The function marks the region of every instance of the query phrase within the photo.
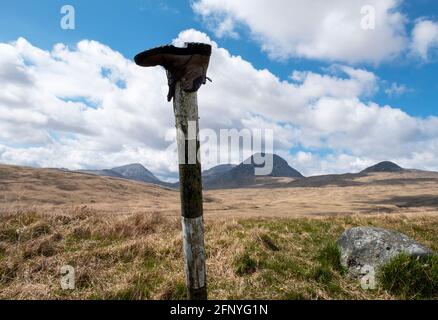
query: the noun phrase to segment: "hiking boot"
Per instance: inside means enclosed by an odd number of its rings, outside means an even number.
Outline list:
[[[211,45],[199,43],[186,43],[185,48],[176,47],[172,45],[163,46],[145,51],[137,55],[134,59],[137,65],[144,67],[163,66],[167,72],[169,88],[168,101],[171,101],[175,93],[176,82],[181,81],[184,91],[189,92],[195,92],[205,83],[207,79],[211,81],[206,75],[209,64],[212,49]]]

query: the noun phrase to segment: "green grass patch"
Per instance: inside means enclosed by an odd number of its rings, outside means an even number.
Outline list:
[[[142,274],[134,277],[131,281],[128,287],[115,293],[115,294],[106,299],[113,300],[146,300],[150,299],[154,289],[157,285],[157,280],[151,279],[150,274]]]
[[[259,237],[260,240],[264,247],[269,250],[274,251],[280,251],[280,249],[273,239],[268,235],[266,234],[261,234]]]
[[[383,288],[392,294],[404,299],[438,299],[438,256],[436,255],[422,258],[410,257],[404,254],[402,254],[394,258],[387,264],[381,268],[378,274],[378,281]]]
[[[180,281],[177,281],[177,282],[173,284],[163,292],[160,296],[160,300],[186,300],[187,298],[186,286],[184,282]]]
[[[301,277],[307,275],[304,266],[297,261],[297,258],[287,254],[277,254],[261,262],[261,266],[264,269],[270,270],[281,276],[293,275],[294,276]]]
[[[309,278],[323,284],[329,284],[334,278],[334,274],[332,270],[326,265],[319,265],[315,267],[309,272]]]
[[[258,262],[247,253],[243,253],[235,257],[234,262],[235,273],[240,276],[248,275],[252,274],[256,272],[258,267]]]
[[[20,237],[20,236],[16,228],[12,227],[6,227],[8,228],[0,229],[0,241],[3,241],[11,243],[15,243],[19,241]]]
[[[345,274],[346,270],[341,264],[341,253],[337,245],[333,242],[330,242],[324,246],[318,253],[316,257],[317,261],[322,265],[328,266],[332,268],[333,270],[338,272],[341,274]]]

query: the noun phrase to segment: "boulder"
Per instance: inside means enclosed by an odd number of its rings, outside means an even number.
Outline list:
[[[395,231],[371,227],[357,227],[348,230],[343,233],[337,242],[341,255],[341,264],[348,269],[350,276],[360,278],[369,273],[370,270],[377,272],[378,268],[389,262],[394,257],[402,253],[417,257],[426,256],[434,253],[429,249],[416,242],[405,235]]]

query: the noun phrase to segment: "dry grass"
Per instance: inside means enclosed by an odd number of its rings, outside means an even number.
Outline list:
[[[7,299],[176,299],[184,297],[184,283],[179,196],[177,192],[154,186],[117,179],[98,177],[52,170],[0,166],[0,298]],[[356,282],[346,279],[336,267],[321,263],[320,258],[341,233],[347,228],[360,225],[373,225],[401,231],[434,250],[438,250],[438,182],[430,173],[412,173],[366,176],[364,182],[380,182],[349,187],[251,189],[209,191],[205,193],[207,264],[210,297],[218,299],[375,299],[394,299],[398,298],[380,289],[374,292],[362,290]],[[76,271],[76,290],[62,291],[60,285],[60,270],[63,265],[73,265]]]
[[[139,213],[122,215],[104,214],[83,207],[60,214],[43,214],[35,211],[13,213],[3,216],[0,228],[0,298],[5,299],[177,299],[184,298],[184,282],[181,232],[179,219],[163,217],[156,213]],[[291,219],[247,219],[237,220],[207,219],[206,224],[207,262],[210,298],[222,299],[393,299],[397,298],[380,289],[376,291],[363,291],[356,282],[347,279],[337,270],[319,263],[321,250],[336,239],[344,229],[359,225],[372,225],[400,230],[436,250],[438,245],[438,219],[430,216],[383,216],[364,217],[356,216],[312,219],[307,218]],[[63,265],[73,265],[76,270],[76,289],[72,291],[62,291],[60,285],[60,270]]]
[[[120,179],[96,176],[87,174],[68,172],[57,170],[28,168],[0,165],[0,213],[12,212],[32,208],[40,212],[60,212],[84,205],[100,212],[119,213],[129,213],[141,211],[158,212],[165,214],[177,215],[179,208],[177,191],[169,190],[156,186]]]
[[[217,218],[250,218],[271,217],[280,218],[361,214],[438,214],[438,173],[426,172],[404,172],[402,173],[378,174],[356,179],[364,185],[344,187],[331,186],[316,188],[262,188],[206,191],[204,195],[206,216]],[[0,212],[12,212],[32,208],[40,212],[60,212],[84,205],[100,212],[123,214],[129,214],[137,212],[156,212],[169,217],[178,217],[180,213],[179,195],[177,191],[166,189],[156,186],[114,178],[100,177],[85,174],[66,172],[55,170],[26,168],[0,165]]]

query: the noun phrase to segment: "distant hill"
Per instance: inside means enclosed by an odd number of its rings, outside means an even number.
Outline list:
[[[293,188],[309,187],[320,188],[318,187],[335,186],[341,187],[358,186],[365,184],[359,179],[365,177],[371,173],[392,173],[406,171],[404,169],[392,162],[386,161],[377,164],[364,170],[359,173],[333,174],[323,175],[317,176],[313,176],[298,180],[288,183],[287,186]],[[393,183],[400,184],[404,183],[404,181],[391,180]],[[382,180],[380,183],[383,184],[392,183],[387,180]],[[379,184],[379,182],[380,181],[374,181],[373,184]]]
[[[256,164],[254,160],[255,155],[235,167],[218,175],[211,179],[208,178],[204,180],[204,187],[208,189],[234,188],[254,186],[264,177],[255,175],[255,169],[265,166]],[[287,161],[274,154],[273,156],[273,169],[271,173],[263,178],[269,177],[274,178],[284,177],[291,178],[300,179],[304,178],[302,174],[290,166]]]
[[[225,164],[223,165],[219,165],[212,168],[208,170],[203,171],[202,175],[204,178],[209,177],[215,177],[231,170],[237,166],[238,165],[229,164]]]
[[[392,162],[388,161],[384,161],[377,164],[366,169],[361,172],[362,174],[373,173],[392,172],[399,172],[404,171],[404,169],[396,164]]]
[[[212,168],[208,170],[203,171],[202,174],[203,184],[204,186],[208,184],[216,179],[220,177],[224,174],[235,168],[238,165],[228,164],[222,164],[224,165],[219,165]]]
[[[359,178],[363,175],[359,174],[331,174],[329,175],[313,176],[291,182],[287,184],[287,187],[296,188],[308,188],[306,187],[315,188],[330,186],[344,187],[361,185],[362,184],[354,180],[357,178]]]
[[[0,165],[0,194],[7,200],[0,208],[0,218],[5,210],[13,210],[9,212],[18,212],[17,207],[37,210],[33,207],[42,206],[44,211],[54,212],[54,210],[48,210],[46,206],[63,206],[85,208],[92,206],[104,211],[115,211],[119,213],[128,213],[132,210],[141,210],[153,212],[157,211],[157,202],[165,206],[160,206],[167,213],[179,210],[179,199],[178,192],[160,186],[156,184],[148,184],[135,181],[107,176],[112,173],[107,170],[101,170],[105,175],[92,174],[58,169],[47,169]]]
[[[101,176],[111,177],[120,178],[126,178],[119,174],[118,173],[108,169],[103,169],[105,170],[82,170],[78,172],[84,173],[96,175]],[[64,171],[70,171],[68,170],[61,170]]]
[[[122,166],[110,169],[98,170],[83,170],[79,172],[101,176],[119,178],[131,180],[141,182],[159,185],[167,187],[174,187],[174,184],[164,182],[160,180],[152,173],[141,164],[131,164]]]
[[[142,165],[140,164],[130,164],[124,166],[113,168],[110,171],[120,175],[125,178],[132,180],[148,183],[160,183],[161,181],[156,177],[147,169]]]
[[[392,162],[388,161],[381,162],[356,174],[333,174],[318,176],[314,176],[305,178],[300,172],[289,166],[286,160],[274,154],[273,156],[273,169],[270,175],[266,176],[255,176],[255,168],[264,166],[255,163],[254,158],[255,155],[238,165],[229,164],[219,165],[208,170],[202,171],[203,183],[204,189],[221,189],[236,188],[255,187],[259,186],[266,187],[321,187],[333,185],[341,187],[352,186],[356,186],[361,184],[357,179],[371,173],[391,173],[408,171]],[[163,182],[141,164],[131,164],[110,169],[81,171],[79,172],[102,176],[125,179],[164,186],[164,187],[177,189],[180,182],[172,183]]]

